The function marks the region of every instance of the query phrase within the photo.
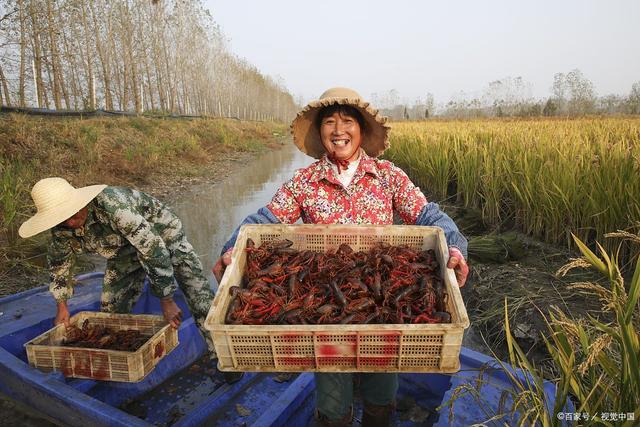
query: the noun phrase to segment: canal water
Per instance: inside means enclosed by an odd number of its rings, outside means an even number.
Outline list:
[[[168,199],[168,203],[183,222],[188,239],[200,256],[209,279],[215,283],[211,270],[218,257],[224,244],[243,219],[269,203],[278,188],[291,178],[296,170],[309,165],[315,160],[301,152],[289,141],[281,148],[271,150],[248,162],[217,185],[205,184],[195,186]]]

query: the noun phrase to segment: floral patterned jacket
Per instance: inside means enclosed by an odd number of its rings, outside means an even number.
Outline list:
[[[438,226],[443,229],[449,246],[458,247],[466,258],[467,242],[454,223],[435,203],[428,203],[420,189],[414,185],[406,174],[391,162],[370,157],[361,150],[360,162],[352,181],[347,187],[343,186],[337,178],[335,170],[326,156],[307,167],[296,171],[293,177],[278,190],[269,204],[244,220],[242,224],[271,223],[295,223],[300,217],[304,223],[323,224],[371,224],[380,225],[393,224],[395,211],[405,224],[428,225]],[[222,254],[235,244],[239,227],[223,248]]]

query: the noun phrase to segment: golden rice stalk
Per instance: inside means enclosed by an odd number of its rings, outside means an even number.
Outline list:
[[[639,235],[622,230],[618,230],[617,232],[609,233],[605,234],[605,237],[610,238],[618,238],[631,241],[640,244],[640,235]]]
[[[571,290],[576,289],[582,289],[586,290],[588,294],[595,294],[598,298],[603,304],[602,309],[605,311],[610,311],[614,309],[613,300],[614,302],[613,294],[610,290],[602,286],[595,283],[589,282],[576,282],[572,284],[567,288]]]
[[[597,362],[597,358],[602,351],[609,349],[613,339],[610,335],[605,334],[600,336],[589,346],[588,355],[587,359],[579,365],[578,369],[581,375],[585,375],[585,374],[590,367],[594,366],[595,362]]]
[[[556,331],[560,330],[562,334],[569,340],[573,348],[577,348],[581,347],[581,340],[584,339],[584,331],[589,326],[585,318],[579,318],[575,319],[570,317],[557,306],[551,306],[549,310],[553,313],[551,316],[553,326],[557,326]]]
[[[557,277],[563,277],[570,271],[576,268],[587,268],[591,267],[591,265],[586,258],[582,257],[583,258],[571,258],[569,262],[563,266],[558,269],[556,273],[555,273]]]

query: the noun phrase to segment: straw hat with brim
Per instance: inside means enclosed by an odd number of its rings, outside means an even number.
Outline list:
[[[56,177],[42,179],[33,186],[31,196],[37,209],[37,213],[21,225],[18,232],[21,237],[27,238],[49,229],[65,221],[74,215],[84,207],[100,193],[107,185],[94,185],[76,189],[68,183],[65,179]]]
[[[337,87],[324,92],[319,99],[311,102],[299,112],[291,125],[291,129],[295,145],[303,152],[311,157],[318,158],[322,157],[326,152],[321,140],[319,130],[316,126],[316,119],[320,110],[324,107],[336,104],[352,106],[360,111],[365,121],[365,127],[361,146],[370,157],[378,157],[389,147],[388,134],[391,127],[386,123],[387,118],[379,114],[378,110],[362,99],[359,94],[352,89]]]

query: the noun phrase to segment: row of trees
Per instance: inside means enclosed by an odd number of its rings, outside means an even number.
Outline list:
[[[0,0],[0,98],[2,105],[77,110],[104,109],[142,112],[148,110],[171,113],[238,117],[245,119],[267,119],[290,120],[298,109],[293,98],[281,82],[261,74],[256,68],[232,54],[220,29],[200,0]]]
[[[419,98],[412,104],[401,102],[398,92],[393,89],[383,94],[375,93],[371,95],[372,104],[382,106],[382,112],[396,120],[414,120],[427,118],[433,116],[464,118],[474,117],[535,116],[571,116],[591,114],[640,114],[640,81],[633,84],[628,95],[624,96],[614,94],[598,97],[595,92],[593,83],[583,75],[580,70],[576,69],[566,73],[556,73],[554,77],[551,97],[544,99],[535,99],[532,95],[532,85],[520,77],[508,77],[491,82],[480,94],[471,95],[461,91],[444,104],[436,105],[433,95],[429,93],[423,98]]]

